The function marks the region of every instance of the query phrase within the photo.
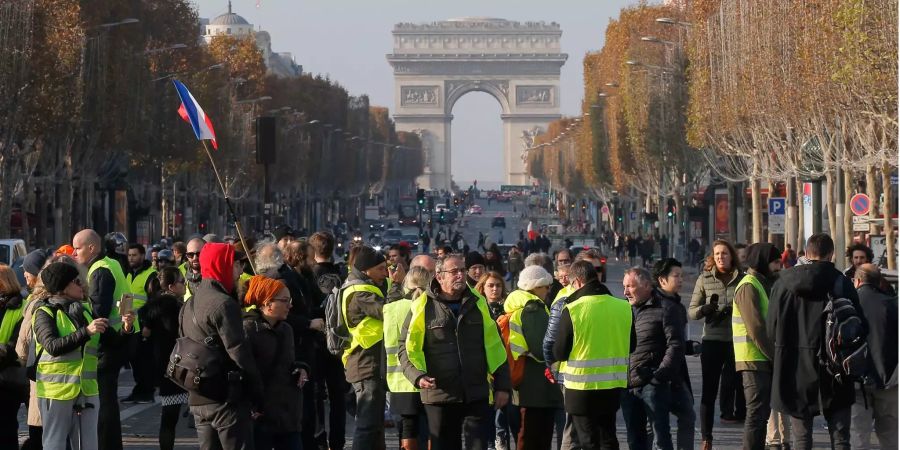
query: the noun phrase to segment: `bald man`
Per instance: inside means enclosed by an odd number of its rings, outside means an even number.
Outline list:
[[[201,279],[200,270],[200,254],[204,245],[207,244],[205,240],[199,238],[195,238],[190,240],[186,246],[185,261],[179,268],[182,274],[185,278],[186,291],[184,297],[185,301],[192,296],[192,289],[196,289],[199,284]]]
[[[114,329],[120,330],[122,323],[119,308],[119,302],[124,294],[130,294],[130,286],[119,263],[115,259],[104,257],[101,236],[92,229],[86,229],[77,233],[73,238],[72,245],[74,249],[73,257],[79,264],[88,268],[88,281],[87,292],[94,316],[108,318]],[[98,436],[99,448],[103,450],[122,450],[121,426],[119,416],[119,403],[117,395],[119,372],[123,361],[127,359],[127,347],[124,341],[117,339],[103,339],[100,344],[98,354],[97,378],[100,398]],[[132,332],[137,331],[138,327],[134,326]]]

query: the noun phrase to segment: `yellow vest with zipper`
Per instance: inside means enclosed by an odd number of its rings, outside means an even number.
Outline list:
[[[742,319],[739,308],[735,307],[732,312],[732,327],[733,345],[736,362],[763,361],[769,360],[747,334],[747,329]],[[737,285],[735,292],[746,286],[756,290],[761,318],[764,322],[767,318],[768,306],[768,297],[762,284],[754,275],[746,274]]]
[[[627,301],[608,295],[595,295],[580,298],[565,306],[571,316],[573,332],[573,344],[568,359],[561,365],[560,372],[564,374],[564,384],[566,389],[581,390],[601,390],[627,387],[628,363],[632,321],[632,309]]]
[[[105,257],[98,260],[92,264],[88,271],[88,283],[94,271],[100,268],[105,268],[113,275],[115,282],[112,307],[108,318],[110,324],[116,331],[120,331],[122,327],[122,321],[119,308],[119,303],[123,295],[131,292],[129,283],[125,276],[119,263],[109,257]],[[139,330],[136,322],[134,331]]]
[[[425,320],[425,308],[428,301],[428,294],[424,293],[412,302],[410,313],[411,317],[406,338],[406,348],[409,360],[420,371],[427,373],[427,368],[424,350],[424,343],[426,331]],[[488,373],[489,385],[494,373],[507,359],[506,349],[501,339],[499,331],[489,312],[486,300],[482,296],[477,295],[477,307],[482,317],[483,325],[483,335]],[[492,402],[493,394],[492,390],[488,395]]]
[[[345,350],[342,356],[342,360],[345,366],[349,356],[356,348],[368,349],[379,342],[383,340],[383,321],[372,317],[365,317],[354,327],[350,327],[347,312],[348,302],[350,295],[359,292],[367,292],[372,293],[383,299],[385,294],[376,286],[369,284],[357,284],[343,288],[341,300],[342,316],[350,334],[351,338],[350,346]]]
[[[81,394],[85,396],[95,396],[99,394],[97,378],[97,351],[99,344],[100,334],[94,334],[85,345],[63,355],[53,356],[43,350],[43,346],[35,340],[36,352],[40,357],[37,361],[35,391],[37,397],[55,400],[73,400]],[[63,310],[58,310],[42,305],[39,309],[44,311],[56,320],[56,325],[59,336],[63,337],[74,333],[78,330],[75,325]],[[83,314],[88,324],[94,319],[89,305],[83,303],[85,307]],[[34,323],[35,313],[32,317],[32,327]]]
[[[400,366],[398,357],[399,343],[402,325],[412,305],[412,300],[406,299],[400,299],[383,306],[383,317],[384,343],[386,355],[386,379],[389,391],[396,393],[405,393],[418,392],[414,385],[405,377]]]
[[[13,333],[16,327],[23,318],[24,307],[27,302],[27,298],[17,309],[7,309],[4,313],[2,321],[0,324],[0,344],[8,344],[13,338]]]
[[[539,351],[537,355],[530,351],[524,335],[522,321],[522,313],[526,305],[532,301],[536,301],[540,302],[549,316],[549,312],[542,300],[530,292],[522,290],[516,290],[508,295],[504,303],[504,310],[510,314],[509,321],[509,346],[511,355],[514,360],[523,355],[527,355],[539,362],[543,362]]]
[[[551,305],[556,303],[558,301],[571,295],[574,290],[571,285],[565,286],[559,290],[552,301]]]

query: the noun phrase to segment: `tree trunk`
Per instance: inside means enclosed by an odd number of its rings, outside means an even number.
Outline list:
[[[797,204],[797,194],[795,178],[789,178],[786,182],[786,194],[787,214],[785,228],[785,244],[790,244],[795,247],[795,250],[799,248],[796,246],[799,222],[799,210]]]
[[[803,194],[803,184],[798,177],[795,181],[798,209],[797,233],[795,245],[798,253],[805,248],[805,241],[804,237],[805,233],[805,226],[803,218],[804,217],[806,205],[804,205]]]
[[[849,247],[853,242],[854,233],[852,229],[852,213],[850,209],[850,199],[855,192],[854,185],[854,174],[850,171],[845,171],[843,179],[844,180],[843,187],[845,196],[843,216],[844,222],[844,227],[845,241]]]
[[[884,163],[882,167],[882,183],[884,194],[884,204],[882,209],[884,217],[884,234],[886,238],[887,266],[888,270],[896,270],[896,264],[894,228],[892,220],[893,200],[890,186],[891,168],[890,164]]]
[[[870,221],[869,232],[870,235],[875,235],[879,234],[879,226],[874,220],[878,218],[879,198],[877,189],[876,172],[876,168],[872,163],[866,166],[866,193],[870,200],[870,206],[869,217]]]
[[[751,194],[752,222],[751,239],[751,243],[758,243],[763,242],[762,237],[762,222],[760,181],[757,179],[750,180]]]
[[[835,210],[836,206],[835,187],[836,182],[834,170],[828,170],[826,173],[826,197],[825,202],[826,212],[828,216],[828,222],[829,228],[828,233],[833,236],[837,229],[836,224]]]
[[[776,194],[777,183],[770,179],[767,184],[769,194],[767,198],[772,199]],[[772,244],[776,244],[777,239],[776,234],[772,233],[771,224],[771,217],[769,217],[769,224],[767,236],[767,242]]]

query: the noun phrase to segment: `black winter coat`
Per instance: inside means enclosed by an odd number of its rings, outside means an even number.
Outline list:
[[[296,432],[301,430],[302,408],[301,390],[297,385],[298,374],[293,370],[302,368],[309,371],[309,367],[303,362],[294,360],[294,340],[292,328],[286,321],[279,322],[273,328],[257,309],[253,309],[243,314],[243,328],[246,340],[250,346],[257,366],[261,374],[264,393],[263,403],[266,414],[258,419],[258,424],[273,432]]]
[[[675,381],[690,381],[686,379],[685,340],[686,313],[678,296],[670,297],[655,288],[650,299],[640,306],[632,306],[634,327],[636,338],[635,348],[629,358],[629,387],[638,387],[651,383],[667,383]]]
[[[896,295],[890,295],[872,285],[866,284],[859,287],[858,292],[860,303],[869,326],[869,333],[867,339],[871,364],[869,374],[869,380],[876,388],[881,389],[897,386],[898,338],[898,301]]]
[[[862,317],[862,313],[856,291],[849,280],[829,262],[814,262],[810,264],[800,265],[782,271],[771,290],[767,318],[767,333],[773,340],[775,348],[771,402],[774,410],[797,417],[811,417],[819,414],[824,410],[833,410],[848,407],[853,404],[855,395],[853,383],[839,384],[820,363],[820,355],[823,351],[825,326],[823,313],[830,292],[836,296],[850,299]]]

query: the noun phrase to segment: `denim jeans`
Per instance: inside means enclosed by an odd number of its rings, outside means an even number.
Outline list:
[[[623,393],[622,410],[626,425],[628,442],[631,449],[650,449],[655,435],[657,448],[664,450],[673,449],[669,413],[676,416],[678,428],[677,437],[677,449],[693,449],[695,416],[693,409],[693,399],[685,383],[673,386],[667,383],[657,385],[649,384],[642,387],[629,389]],[[648,420],[652,428],[652,435],[647,426]]]
[[[850,450],[851,407],[848,407],[836,410],[824,410],[824,416],[827,422],[832,448],[836,450]],[[813,417],[799,418],[791,417],[791,424],[794,437],[794,448],[797,450],[811,450],[813,445]]]
[[[385,445],[384,424],[384,415],[386,399],[386,389],[382,380],[373,378],[353,383],[357,403],[355,427],[353,445],[353,450],[376,449],[384,449]]]

